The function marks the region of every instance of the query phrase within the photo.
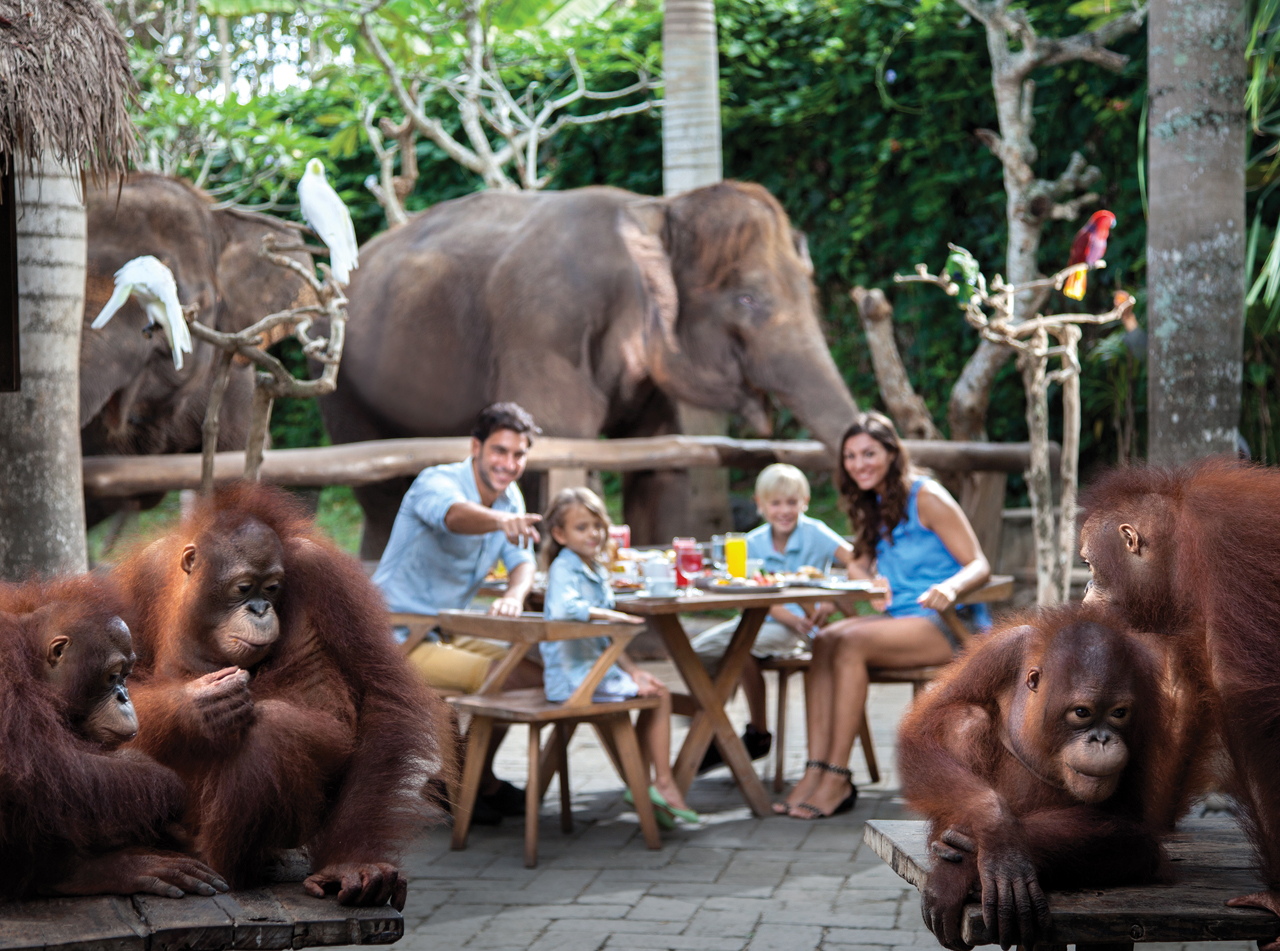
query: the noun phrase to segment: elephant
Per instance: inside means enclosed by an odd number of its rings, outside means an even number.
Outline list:
[[[271,313],[316,302],[315,292],[297,275],[258,256],[263,236],[274,234],[282,244],[298,243],[297,232],[267,214],[216,208],[207,194],[182,180],[152,173],[134,173],[122,182],[87,193],[87,267],[85,309],[80,352],[80,420],[84,455],[177,453],[201,449],[202,429],[217,354],[213,346],[197,340],[181,371],[175,369],[165,337],[157,331],[148,339],[141,331],[148,321],[141,306],[132,299],[99,331],[88,327],[114,291],[114,271],[139,255],[153,254],[173,272],[181,304],[198,306],[197,321],[227,333],[240,330]],[[252,401],[252,367],[237,357],[220,413],[218,449],[244,449]],[[92,526],[118,507],[120,503],[86,498],[87,521]],[[289,255],[307,267],[313,267],[310,255],[300,250]],[[143,506],[159,501],[157,497],[143,500]]]
[[[676,401],[739,414],[760,433],[769,431],[766,396],[772,394],[824,442],[835,447],[857,408],[830,354],[817,317],[807,246],[774,196],[757,184],[726,181],[666,199],[603,186],[538,193],[482,192],[436,205],[365,245],[350,286],[346,348],[336,391],[320,401],[325,424],[334,443],[396,437],[466,435],[479,409],[499,399],[520,402],[548,435],[580,437],[653,435],[678,431]],[[366,516],[361,556],[375,559],[383,548],[407,481],[399,480],[356,490]],[[624,500],[634,539],[672,537],[641,478],[628,478]]]

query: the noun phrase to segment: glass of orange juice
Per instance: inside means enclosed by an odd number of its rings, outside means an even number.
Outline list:
[[[740,533],[727,533],[724,537],[724,547],[726,568],[730,576],[736,578],[746,578],[747,549],[746,536]]]

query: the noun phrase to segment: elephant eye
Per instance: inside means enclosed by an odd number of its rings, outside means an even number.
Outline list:
[[[737,302],[746,307],[750,307],[754,306],[756,302],[754,297],[750,295],[740,295]]]

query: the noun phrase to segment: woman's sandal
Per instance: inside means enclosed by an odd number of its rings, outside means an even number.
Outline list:
[[[784,800],[772,804],[772,810],[775,815],[783,816],[788,815],[791,807],[793,806]],[[805,768],[806,773],[810,769],[825,769],[829,766],[825,762],[811,759],[806,761]]]
[[[830,813],[825,813],[819,808],[810,803],[804,802],[796,804],[795,808],[809,811],[809,815],[804,817],[792,816],[794,818],[802,818],[807,821],[839,815],[852,810],[857,798],[857,790],[852,781],[852,773],[850,769],[823,762],[809,761],[822,770],[842,776],[850,781],[851,791]]]

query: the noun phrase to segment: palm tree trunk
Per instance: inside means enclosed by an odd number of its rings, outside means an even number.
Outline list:
[[[1149,127],[1148,142],[1150,197],[1147,258],[1149,293],[1149,460],[1161,464],[1180,464],[1208,454],[1236,452],[1240,412],[1244,318],[1246,226],[1244,201],[1246,130],[1244,107],[1247,12],[1244,0],[1152,0],[1149,24]]]
[[[664,195],[671,196],[721,181],[723,176],[718,71],[718,50],[714,0],[665,0],[663,32],[663,167]],[[698,469],[687,473],[688,488],[678,517],[672,520],[701,539],[730,529],[728,471],[723,469]],[[727,432],[727,415],[682,403],[678,406],[681,431],[692,434],[722,435]]]
[[[14,581],[36,574],[85,571],[87,566],[79,423],[79,346],[84,303],[86,255],[86,224],[79,177],[46,157],[39,175],[17,177],[17,225],[21,391],[0,395],[0,577]]]
[[[714,0],[666,0],[664,8],[663,43],[663,148],[664,194],[669,196],[720,181],[723,175],[718,85],[718,55]]]

